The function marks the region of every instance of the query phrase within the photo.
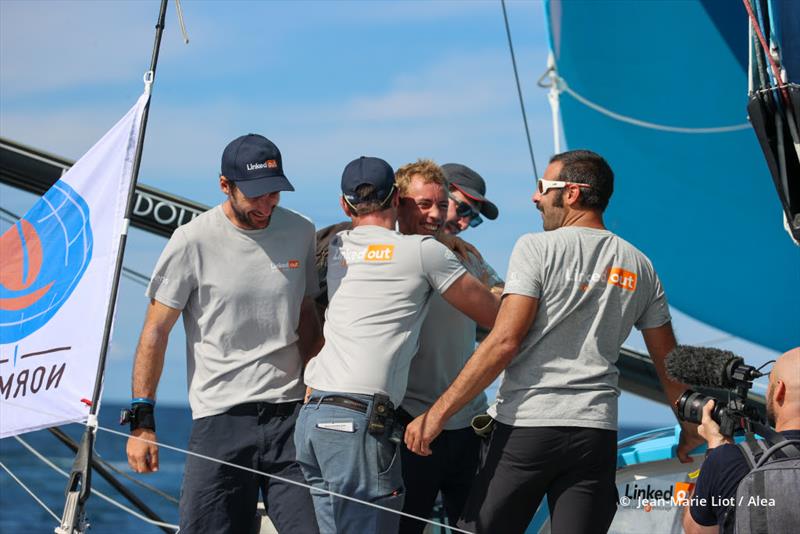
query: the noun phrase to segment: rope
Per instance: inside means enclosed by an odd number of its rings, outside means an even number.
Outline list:
[[[188,34],[184,23],[183,12],[180,2],[180,0],[175,0],[176,7],[176,11],[178,18],[180,28],[183,36],[184,44],[189,44],[189,39]]]
[[[505,4],[505,0],[501,0],[501,3],[510,53],[511,57],[516,84],[527,140],[531,160],[534,173],[534,177],[538,180],[538,174],[532,144],[521,88],[515,56],[511,36],[510,28]]]
[[[780,89],[785,103],[787,107],[791,106],[790,100],[778,68],[773,57],[769,52],[769,47],[750,4],[749,0],[742,0],[750,18],[752,27],[753,27],[767,59],[769,63],[777,85]]]
[[[641,120],[614,112],[592,101],[578,93],[569,87],[564,79],[556,75],[560,90],[567,93],[579,102],[592,109],[600,113],[616,120],[637,126],[650,129],[674,133],[693,134],[713,134],[739,131],[749,129],[750,125],[745,123],[727,126],[715,127],[704,127],[698,128],[670,126]]]
[[[15,475],[10,471],[11,470],[0,461],[0,467],[6,471],[10,477],[22,487],[38,504],[56,520],[56,522],[60,524],[61,520],[35,493],[31,490]]]
[[[170,529],[178,530],[179,526],[177,525],[152,520],[130,508],[116,501],[98,490],[91,488],[91,492],[112,505],[149,524]],[[67,478],[70,476],[68,473],[60,468],[18,436],[13,437],[32,454],[55,471]],[[60,520],[57,516],[56,518],[60,523]]]

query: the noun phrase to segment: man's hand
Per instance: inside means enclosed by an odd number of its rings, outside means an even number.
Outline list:
[[[704,442],[703,438],[698,433],[698,426],[693,424],[683,422],[681,425],[682,428],[679,439],[679,443],[677,449],[677,455],[681,463],[692,463],[693,459],[689,455],[692,451],[703,444]]]
[[[441,232],[436,235],[437,240],[465,261],[469,260],[469,254],[471,254],[479,259],[483,259],[478,249],[471,244],[456,236]]]
[[[139,428],[132,431],[127,444],[127,452],[128,462],[133,471],[140,473],[148,473],[158,471],[159,462],[158,457],[158,449],[157,445],[141,440],[147,440],[152,442],[156,442],[156,435],[154,431],[149,429]]]
[[[428,456],[432,454],[430,447],[430,443],[440,434],[443,428],[443,422],[436,419],[427,411],[416,418],[406,427],[405,438],[405,443],[408,449],[417,454],[423,456]]]
[[[724,444],[732,443],[732,440],[721,433],[720,426],[716,423],[711,416],[712,411],[715,405],[715,401],[711,399],[703,406],[701,424],[698,428],[698,433],[708,444],[708,448],[712,449]]]

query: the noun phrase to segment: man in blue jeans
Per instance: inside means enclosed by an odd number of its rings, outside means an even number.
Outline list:
[[[295,436],[297,459],[312,490],[315,511],[321,532],[354,533],[396,533],[400,515],[335,495],[342,495],[400,511],[404,496],[398,444],[402,432],[394,428],[394,410],[405,394],[410,362],[417,350],[420,329],[433,291],[480,324],[491,328],[498,306],[498,298],[464,269],[453,253],[430,236],[403,235],[395,231],[398,203],[404,201],[398,193],[392,168],[382,159],[362,157],[347,165],[342,176],[341,206],[353,223],[353,229],[341,232],[330,242],[327,277],[330,302],[326,316],[324,348],[307,366],[304,382],[311,390],[297,421]],[[440,184],[429,184],[439,197],[430,200],[447,204]]]

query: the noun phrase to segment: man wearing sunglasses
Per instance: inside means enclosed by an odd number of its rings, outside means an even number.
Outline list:
[[[441,167],[449,183],[448,192],[449,204],[445,224],[443,230],[447,233],[455,235],[470,228],[478,227],[483,221],[482,215],[491,220],[496,219],[499,213],[498,207],[486,198],[486,184],[482,177],[476,172],[465,165],[454,163],[448,163]]]
[[[666,377],[664,359],[675,344],[666,297],[651,262],[644,254],[606,229],[602,217],[613,190],[613,173],[605,160],[591,151],[577,150],[553,156],[532,199],[542,215],[545,232],[521,236],[512,252],[502,304],[494,327],[455,380],[430,409],[408,425],[405,440],[409,450],[428,456],[431,442],[440,432],[446,421],[504,371],[496,403],[488,410],[495,422],[486,456],[470,493],[458,526],[472,532],[520,533],[525,530],[543,497],[547,495],[552,533],[599,533],[608,531],[616,511],[617,494],[615,484],[617,425],[618,371],[615,364],[621,346],[634,325],[641,331],[670,405],[687,389]],[[695,425],[684,424],[676,454],[682,462],[691,462],[688,453],[702,442]]]
[[[435,454],[427,457],[416,455],[403,446],[401,467],[406,491],[403,512],[418,517],[429,518],[439,492],[451,524],[455,524],[462,511],[478,466],[481,441],[469,425],[473,417],[485,413],[487,407],[486,396],[481,393],[449,421],[445,429],[432,445]],[[404,424],[426,411],[458,374],[473,351],[476,337],[476,323],[435,293],[430,300],[429,311],[422,324],[418,348],[410,367],[408,385],[397,417]],[[395,176],[400,198],[398,213],[398,229],[403,234],[437,235],[441,232],[452,201],[448,202],[448,184],[446,170],[429,160],[420,160],[399,168]],[[475,255],[468,253],[466,258],[459,258],[465,268],[488,287],[502,286],[502,281],[493,270]],[[400,520],[400,534],[421,534],[427,525],[423,522],[404,516]],[[452,165],[467,170],[481,180],[474,172],[460,165]],[[498,215],[495,207],[492,215]]]

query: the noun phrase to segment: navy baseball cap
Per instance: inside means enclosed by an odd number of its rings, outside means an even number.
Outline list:
[[[342,193],[346,201],[352,206],[361,202],[374,201],[385,202],[391,194],[395,185],[395,176],[392,167],[385,161],[379,158],[363,156],[350,162],[345,168],[342,175],[341,185]],[[360,186],[365,184],[372,185],[375,189],[374,194],[366,198],[360,197],[356,194],[356,189]]]
[[[491,220],[497,219],[499,213],[497,206],[485,197],[486,191],[486,184],[482,177],[476,172],[470,168],[464,165],[455,163],[448,163],[441,166],[448,183],[452,185],[458,190],[471,199],[481,203],[480,213]]]
[[[223,153],[221,165],[221,174],[236,185],[246,197],[251,198],[279,191],[294,191],[294,188],[283,173],[282,158],[280,152],[275,144],[263,136],[251,133],[237,138],[228,144]]]

